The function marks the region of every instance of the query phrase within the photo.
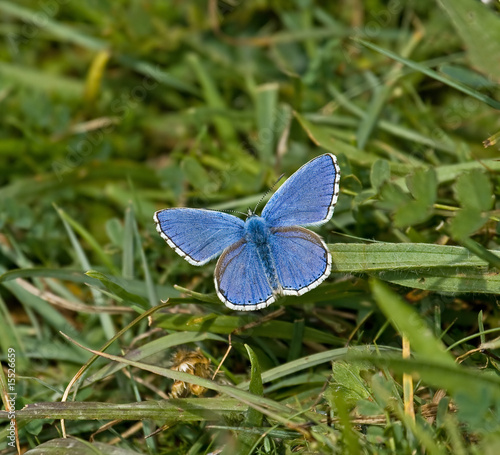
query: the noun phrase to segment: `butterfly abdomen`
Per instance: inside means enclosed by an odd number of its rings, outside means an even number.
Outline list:
[[[264,269],[268,281],[274,293],[281,293],[281,286],[278,279],[276,268],[269,242],[269,236],[272,235],[271,231],[265,219],[259,216],[250,216],[245,223],[245,237],[247,241],[254,244],[260,261]]]

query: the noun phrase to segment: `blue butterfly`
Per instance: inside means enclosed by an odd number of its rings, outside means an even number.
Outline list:
[[[230,309],[247,311],[262,309],[273,303],[281,295],[301,295],[321,284],[330,275],[332,259],[326,244],[317,234],[300,226],[316,226],[327,222],[332,216],[339,192],[340,170],[334,155],[325,154],[315,158],[304,165],[289,178],[272,196],[259,216],[249,210],[246,221],[227,213],[203,209],[173,208],[157,211],[154,216],[157,231],[170,247],[191,264],[199,266],[220,255],[214,274],[215,287],[219,298]]]

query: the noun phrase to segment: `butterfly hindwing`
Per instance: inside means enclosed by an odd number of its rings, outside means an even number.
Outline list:
[[[331,256],[326,245],[318,235],[307,229],[295,226],[293,227],[275,228],[269,239],[270,248],[273,256],[277,274],[284,295],[301,295],[317,286],[327,278],[331,271]]]
[[[298,170],[275,192],[262,211],[262,215],[272,227],[303,225],[317,225],[327,222],[332,216],[335,203],[338,199],[340,172],[335,156],[331,154],[325,154],[317,157],[307,163]]]
[[[258,256],[257,247],[243,239],[224,251],[217,263],[214,275],[215,286],[219,298],[231,309],[248,311],[260,309],[269,305],[275,301],[275,297],[269,283],[263,266]]]
[[[222,212],[201,209],[181,208],[171,208],[156,212],[154,217],[157,230],[164,240],[181,256],[193,265],[202,265],[216,257],[226,248],[240,240],[244,234],[244,221],[232,215]]]

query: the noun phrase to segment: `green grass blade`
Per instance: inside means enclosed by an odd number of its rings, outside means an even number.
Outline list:
[[[456,81],[442,75],[428,67],[420,63],[404,58],[393,52],[359,38],[355,38],[355,41],[367,47],[401,63],[432,78],[468,95],[496,109],[500,109],[500,102],[493,99]]]
[[[436,292],[451,294],[464,294],[469,293],[496,294],[500,293],[500,278],[496,271],[483,271],[465,268],[460,271],[452,267],[448,268],[444,267],[433,272],[421,271],[417,272],[419,273],[398,271],[394,272],[382,272],[375,274],[379,279],[406,287]]]
[[[446,350],[442,342],[435,338],[431,330],[426,323],[417,312],[386,286],[377,280],[371,279],[370,284],[375,300],[380,308],[387,318],[401,335],[407,337],[410,342],[412,351],[429,361],[439,363],[451,367],[456,365],[453,358]]]
[[[303,338],[305,327],[306,327],[304,319],[300,319],[293,322],[293,334],[288,353],[287,360],[289,362],[299,358],[302,350],[303,342]]]
[[[0,1],[0,10],[4,13],[17,18],[29,24],[33,24],[37,26],[45,29],[64,40],[91,50],[100,51],[109,47],[105,41],[85,35],[72,27],[61,24],[53,20],[46,14],[42,14],[43,20],[38,20],[36,12],[27,8],[5,1]]]
[[[74,233],[73,229],[90,245],[92,249],[101,260],[102,262],[113,274],[117,275],[120,273],[112,261],[89,231],[86,229],[79,223],[71,217],[63,210],[57,207],[56,208],[57,212],[63,221],[64,223],[73,246],[77,254],[83,269],[90,269],[91,267],[86,255],[83,250]]]
[[[452,143],[438,141],[433,138],[399,124],[382,119],[380,119],[378,126],[382,130],[392,134],[397,137],[405,139],[451,153],[455,153],[455,145]],[[358,118],[362,119],[365,114],[364,110],[345,94],[343,93],[334,85],[330,83],[328,86],[328,90],[339,104]],[[316,114],[307,114],[306,118],[314,123],[320,123],[331,124],[333,116],[328,116]],[[410,162],[423,165],[423,162],[413,156],[404,156]],[[352,126],[356,126],[358,122],[354,122]],[[344,117],[338,120],[346,121]]]
[[[496,159],[487,159],[479,161],[473,161],[462,163],[438,166],[434,167],[436,174],[438,183],[440,184],[452,182],[459,176],[464,173],[474,170],[483,170],[486,168],[492,171],[500,171],[500,161]],[[405,177],[393,180],[393,183],[397,185],[405,191],[407,191]]]
[[[245,348],[249,357],[251,365],[251,374],[249,392],[257,396],[263,396],[263,389],[260,364],[258,359],[255,353],[249,345],[245,344]],[[237,454],[250,455],[254,452],[255,446],[261,437],[261,435],[242,432],[238,434],[238,439]],[[262,426],[263,418],[263,414],[257,410],[251,407],[248,408],[244,425],[245,427],[254,428],[258,428]]]
[[[109,292],[123,301],[131,303],[138,305],[141,310],[147,309],[149,306],[147,301],[142,297],[128,291],[115,280],[112,280],[104,274],[95,270],[90,270],[86,272],[86,275],[92,278],[99,280],[105,287]]]
[[[264,392],[263,388],[261,366],[260,368],[259,360],[255,353],[249,345],[245,344],[245,348],[249,356],[250,361],[251,365],[251,374],[249,387],[249,391],[253,394],[259,396],[263,396]],[[255,409],[249,409],[246,422],[250,426],[262,426],[263,415]]]
[[[494,57],[500,55],[500,18],[486,7],[482,2],[476,2],[472,0],[438,0],[438,4],[448,13],[455,27],[456,32],[460,35],[464,43],[468,50],[467,54],[473,66],[493,79],[497,80],[500,73],[500,59]]]
[[[20,334],[6,306],[4,299],[0,295],[0,326],[3,328],[0,332],[0,349],[4,356],[9,352],[9,348],[14,349],[17,355],[17,359],[19,371],[26,371],[26,367],[28,366],[28,360],[26,357],[26,350]]]
[[[125,213],[125,218],[123,234],[122,255],[122,275],[125,280],[129,280],[134,278],[134,250],[135,238],[134,234],[135,218],[133,208],[130,204]]]
[[[117,271],[114,265],[91,234],[82,226],[74,220],[61,209],[56,206],[56,210],[63,222],[64,226],[83,269],[90,269],[90,263],[80,243],[77,238],[73,228],[93,247],[97,254],[110,269],[116,272]],[[106,314],[100,314],[99,317],[105,333],[108,338],[112,338],[115,332],[114,325],[110,315]],[[102,306],[104,301],[100,293],[93,289],[91,289],[92,294],[96,304]]]
[[[262,373],[262,380],[264,384],[279,379],[295,374],[305,369],[309,369],[319,365],[343,358],[352,350],[354,352],[360,352],[395,351],[399,352],[399,349],[391,347],[381,346],[362,346],[364,347],[342,348],[334,349],[306,356],[284,364],[266,371]],[[250,384],[249,381],[239,383],[237,387],[244,389],[248,388]]]
[[[303,417],[295,417],[296,411],[289,407],[268,398],[260,397],[235,387],[225,385],[221,385],[213,381],[196,376],[191,374],[134,361],[118,356],[105,353],[98,354],[110,360],[123,363],[146,371],[178,381],[194,384],[240,400],[250,406],[281,422],[288,422],[290,418],[296,421],[303,421]]]
[[[139,402],[119,404],[114,403],[92,402],[39,403],[28,405],[22,410],[16,411],[16,417],[21,421],[29,421],[37,419],[95,420],[93,419],[112,420],[119,415],[124,420],[132,420],[155,419],[161,421],[195,422],[209,420],[217,420],[224,421],[225,416],[229,417],[233,413],[243,413],[248,406],[240,400],[221,396],[214,400],[210,398],[189,398]],[[8,412],[0,410],[0,420],[6,420]]]
[[[226,110],[227,107],[223,98],[219,91],[215,81],[205,67],[196,54],[189,54],[188,60],[202,88],[204,98],[209,107],[216,109]],[[231,143],[236,142],[236,134],[234,128],[230,119],[215,115],[213,119],[213,122],[220,138],[226,143]]]
[[[225,338],[206,332],[199,333],[189,332],[175,332],[144,344],[125,355],[126,358],[137,361],[166,352],[173,347],[177,347],[192,343],[197,343],[208,340],[227,342]],[[107,365],[85,379],[82,385],[85,387],[106,378],[125,367],[125,365],[120,363],[112,363]]]
[[[388,101],[396,82],[403,74],[402,67],[400,64],[396,64],[388,73],[385,82],[381,85],[373,87],[373,93],[372,98],[361,121],[357,130],[357,145],[360,149],[364,150],[367,142],[372,132],[375,128],[381,115],[382,110]],[[404,57],[408,57],[421,39],[421,35],[415,32],[401,53]]]
[[[81,46],[86,49],[97,51],[109,50],[111,48],[110,44],[105,41],[85,34],[73,27],[62,24],[50,18],[47,14],[43,14],[43,21],[37,21],[35,24],[51,33],[62,41],[67,42]],[[128,55],[118,55],[117,58],[119,62],[125,66],[130,68],[145,76],[172,88],[185,91],[192,94],[197,94],[198,90],[186,83],[161,70],[158,66],[154,66],[149,62],[138,60]],[[17,18],[29,24],[37,17],[35,12],[27,8],[13,4],[6,1],[0,1],[0,11]]]
[[[492,266],[500,270],[500,257],[493,252],[485,248],[480,244],[469,238],[465,238],[467,239],[462,239],[460,243],[470,251],[478,257]]]
[[[366,167],[371,167],[379,158],[376,154],[370,153],[364,151],[332,136],[330,128],[320,125],[315,125],[300,114],[294,111],[293,115],[297,120],[311,140],[316,145],[336,154],[345,154],[349,160]],[[391,170],[399,174],[405,174],[410,172],[411,167],[406,164],[390,162]]]
[[[182,314],[175,314],[173,315],[162,315],[157,322],[158,326],[168,330],[189,331],[208,331],[218,334],[224,334],[228,335],[236,329],[247,324],[258,317],[253,315],[243,316],[219,316],[212,314],[207,318]],[[255,336],[278,338],[286,340],[290,340],[293,333],[293,324],[283,321],[268,321],[253,328],[247,332]],[[326,332],[307,327],[304,331],[304,340],[312,341],[329,344],[338,345],[341,341],[336,337]]]
[[[3,286],[11,292],[23,305],[39,314],[47,324],[57,331],[68,331],[68,326],[70,326],[73,331],[73,326],[67,322],[63,315],[55,308],[43,299],[26,289],[20,284],[20,283],[13,281],[15,282],[9,282],[3,283]]]
[[[278,109],[277,109],[279,85],[275,83],[269,83],[257,87],[255,94],[257,135],[256,144],[261,163],[271,165],[274,160],[276,142],[277,124],[276,120]]]
[[[487,270],[488,262],[471,253],[468,249],[462,247],[430,244],[398,244],[374,243],[372,244],[335,244],[330,246],[334,266],[332,270],[336,272],[351,273],[364,273],[373,274],[380,279],[405,286],[440,292],[467,293],[500,293],[500,276]],[[488,251],[492,255],[498,257],[494,251]]]
[[[500,380],[498,376],[482,373],[473,369],[461,367],[457,365],[445,364],[424,359],[420,357],[417,359],[407,359],[361,355],[356,354],[346,358],[352,361],[367,361],[379,367],[388,368],[399,373],[405,373],[417,375],[425,382],[438,388],[442,388],[453,394],[458,394],[462,393],[468,395],[472,399],[476,398],[478,403],[484,396],[484,391],[487,391],[489,399],[500,399]]]
[[[83,97],[84,83],[78,80],[65,77],[48,74],[32,68],[13,64],[5,62],[0,62],[0,76],[6,81],[11,81],[17,85],[22,85],[28,87],[37,89],[44,92],[56,94],[68,101],[75,100],[79,100]]]
[[[475,267],[483,267],[489,265],[486,261],[474,255],[470,251],[463,247],[443,245],[418,243],[411,244],[401,243],[385,243],[379,242],[368,244],[331,244],[330,249],[334,265],[333,271],[346,273],[353,272],[395,271],[400,270],[425,271],[435,268],[450,267],[469,269]]]
[[[36,267],[38,268],[32,268],[14,269],[0,275],[0,283],[14,280],[17,278],[31,278],[35,277],[54,278],[63,281],[67,281],[75,283],[87,283],[96,287],[100,284],[99,280],[92,278],[79,270],[59,268]],[[147,279],[146,282],[138,280],[128,280],[127,285],[129,292],[140,296],[149,298],[152,292],[156,295],[161,295],[162,298],[177,297],[179,293],[171,286],[167,285],[153,285],[153,291],[148,288]],[[118,278],[111,276],[107,276],[108,279],[119,285]]]
[[[145,286],[147,293],[148,300],[151,307],[158,305],[159,302],[158,293],[153,281],[153,279],[151,275],[149,263],[146,254],[142,245],[142,241],[137,224],[137,222],[134,222],[134,235],[140,255],[142,266],[144,276]],[[164,296],[163,298],[166,298],[165,293]]]

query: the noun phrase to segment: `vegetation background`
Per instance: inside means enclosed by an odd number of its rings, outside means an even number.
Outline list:
[[[112,1],[0,0],[0,50],[0,344],[2,352],[0,453],[177,453],[181,454],[236,453],[500,454],[499,289],[498,173],[500,165],[496,132],[500,131],[500,3],[471,0],[407,1],[234,0],[197,2],[146,0]],[[281,173],[289,176],[304,163],[325,151],[337,154],[342,173],[340,198],[331,222],[319,230],[331,247],[335,267],[329,280],[300,298],[285,298],[264,311],[242,314],[226,309],[213,293],[213,263],[197,269],[180,258],[157,234],[151,217],[156,209],[175,206],[244,210],[256,204]],[[105,352],[108,358],[94,357],[85,347]],[[215,380],[212,374],[232,345]]]

